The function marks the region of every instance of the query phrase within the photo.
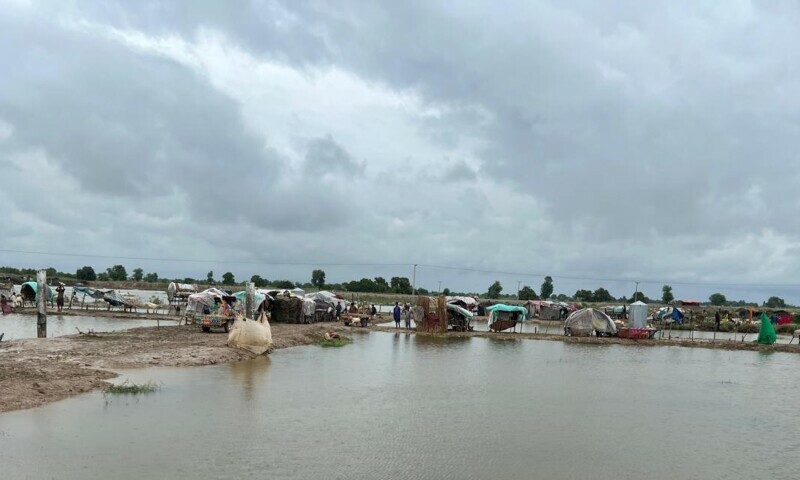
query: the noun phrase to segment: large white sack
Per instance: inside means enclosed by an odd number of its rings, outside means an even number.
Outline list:
[[[272,340],[271,329],[266,317],[266,314],[262,312],[258,320],[247,319],[243,316],[238,316],[234,322],[229,333],[227,345],[233,348],[237,348],[249,351],[257,355],[263,354],[272,348]]]

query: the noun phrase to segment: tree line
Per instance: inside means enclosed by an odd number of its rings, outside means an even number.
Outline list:
[[[650,299],[641,291],[634,291],[629,298],[624,296],[616,298],[606,289],[602,287],[593,290],[579,289],[571,296],[563,294],[554,294],[554,283],[551,276],[546,276],[538,291],[527,285],[522,285],[518,292],[503,294],[503,286],[499,280],[492,283],[485,293],[469,292],[452,292],[448,287],[439,292],[433,292],[417,286],[416,293],[422,295],[434,293],[448,295],[461,295],[499,299],[537,300],[537,299],[594,303],[612,302],[629,303],[636,302],[670,304],[675,298],[670,285],[663,285],[661,299]],[[363,293],[413,294],[414,290],[408,277],[391,277],[388,281],[383,277],[366,278],[340,283],[327,283],[325,270],[316,269],[312,271],[310,281],[302,282],[287,280],[269,280],[257,274],[251,275],[250,280],[258,288],[270,287],[279,289],[312,288]],[[102,281],[127,281],[157,283],[204,283],[210,285],[237,286],[237,281],[233,272],[226,272],[217,280],[213,271],[209,271],[204,280],[190,277],[168,279],[159,277],[158,273],[154,272],[145,273],[142,268],[134,268],[129,275],[125,266],[117,264],[97,273],[91,265],[78,268],[74,274],[59,271],[52,267],[46,268],[47,278],[76,280],[81,282]],[[708,301],[710,305],[736,307],[760,305],[742,300],[729,301],[724,294],[718,292],[711,295]],[[37,270],[30,268],[18,268],[1,266],[0,275],[35,279]],[[760,306],[772,308],[783,308],[788,306],[783,298],[772,296]]]

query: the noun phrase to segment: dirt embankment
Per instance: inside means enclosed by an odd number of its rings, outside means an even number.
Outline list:
[[[170,326],[138,328],[122,332],[100,333],[97,337],[77,335],[43,339],[29,339],[0,342],[0,412],[36,407],[87,391],[105,386],[105,381],[117,375],[111,370],[155,366],[190,366],[216,364],[252,358],[253,354],[226,347],[227,335],[219,333],[202,333],[197,326]],[[275,349],[315,343],[327,332],[341,327],[329,324],[272,324]]]

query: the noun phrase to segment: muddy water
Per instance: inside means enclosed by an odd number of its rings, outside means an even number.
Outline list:
[[[4,478],[119,478],[428,479],[616,479],[625,478],[676,479],[798,478],[793,455],[800,447],[800,423],[795,410],[800,386],[794,379],[800,363],[796,355],[664,347],[660,348],[564,344],[559,342],[507,341],[486,338],[432,339],[411,334],[374,333],[354,336],[354,344],[336,350],[313,346],[277,351],[272,357],[230,365],[177,369],[155,369],[125,372],[133,380],[162,382],[161,391],[137,399],[114,397],[107,404],[101,394],[90,394],[34,410],[0,415],[0,446]]]
[[[76,327],[85,332],[91,329],[99,332],[116,331],[139,327],[151,327],[156,325],[156,320],[113,318],[99,317],[90,315],[80,316],[65,316],[49,313],[47,317],[47,337],[54,337],[77,334]],[[37,315],[8,314],[0,317],[0,332],[5,334],[3,341],[37,337]],[[175,325],[175,320],[162,320],[162,324]]]

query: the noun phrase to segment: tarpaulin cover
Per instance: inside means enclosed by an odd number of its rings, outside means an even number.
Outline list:
[[[229,333],[227,345],[230,347],[246,350],[257,355],[263,354],[271,349],[273,343],[270,325],[264,312],[262,313],[257,320],[248,319],[243,316],[238,316],[234,322]]]
[[[24,297],[29,298],[29,296],[24,292],[27,290],[33,293],[34,300],[35,302],[38,298],[38,283],[34,281],[30,281],[28,282],[24,282],[21,286],[20,292]],[[55,293],[49,285],[45,285],[46,289],[46,300],[52,301],[55,297]]]
[[[577,330],[589,331],[593,330],[602,333],[617,334],[617,327],[610,317],[603,312],[596,309],[589,308],[585,308],[572,313],[565,321],[564,327]]]
[[[770,321],[769,317],[763,312],[760,318],[761,322],[759,334],[757,341],[759,344],[770,345],[775,343],[777,339],[775,331],[773,326]]]
[[[267,299],[267,295],[258,291],[254,292],[254,311]],[[241,305],[243,309],[246,304],[247,291],[240,291],[234,293],[234,297],[236,297],[237,301]]]

